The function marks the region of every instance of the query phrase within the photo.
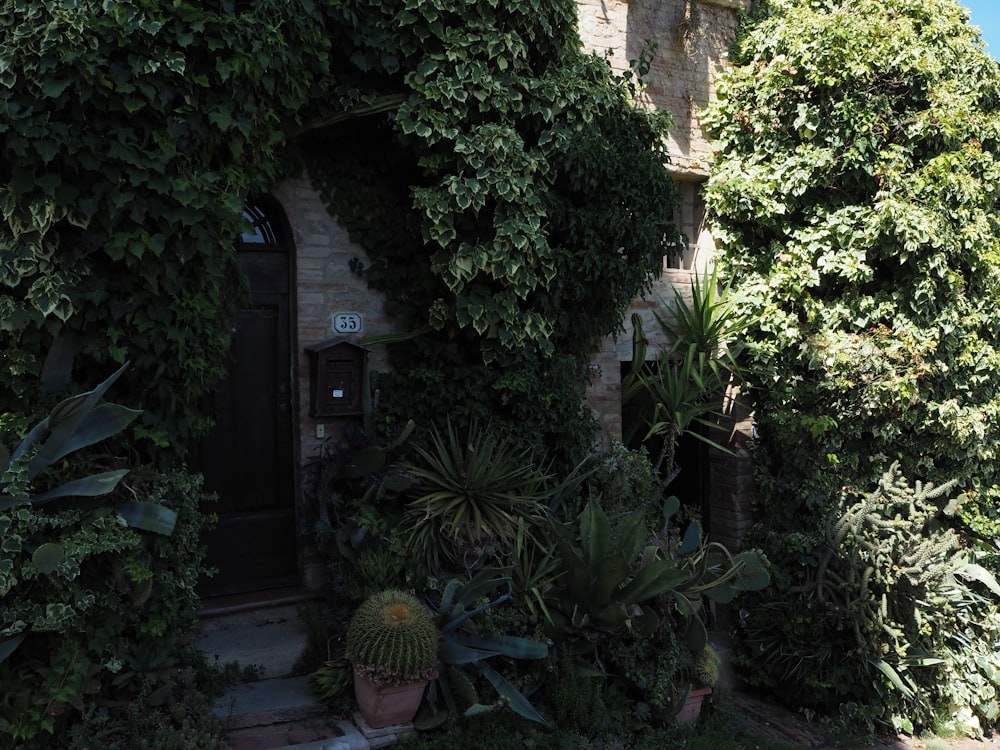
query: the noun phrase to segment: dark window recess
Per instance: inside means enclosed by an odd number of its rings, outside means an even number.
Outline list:
[[[708,432],[703,425],[694,422],[679,439],[674,458],[681,471],[665,487],[666,496],[675,495],[683,503],[701,510],[706,529],[710,523],[710,509],[708,503],[709,450],[706,443],[690,433],[697,432],[704,436]],[[663,438],[656,435],[646,438],[649,425],[648,419],[655,409],[653,398],[648,393],[640,393],[631,402],[622,404],[622,425],[623,441],[628,448],[636,450],[644,446],[654,465],[663,450]],[[631,372],[633,362],[625,361],[619,366],[622,380]],[[666,467],[660,465],[660,478],[665,479]]]

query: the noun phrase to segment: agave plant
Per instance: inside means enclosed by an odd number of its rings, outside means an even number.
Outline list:
[[[473,693],[472,702],[464,710],[465,715],[507,707],[525,718],[548,726],[549,722],[534,708],[529,699],[487,661],[496,657],[536,660],[543,659],[548,655],[548,644],[529,638],[500,635],[479,635],[472,627],[472,619],[486,611],[503,604],[511,599],[509,578],[496,570],[482,570],[469,581],[451,580],[445,588],[435,618],[442,639],[438,647],[438,676],[428,693],[428,701],[434,709],[438,700],[443,700],[446,710],[434,713],[440,722],[449,714],[461,714],[457,692]],[[500,698],[493,705],[483,705],[475,694],[472,682],[465,669],[476,670],[493,688]],[[506,593],[497,593],[506,588]]]
[[[105,393],[127,368],[126,364],[91,391],[65,399],[32,428],[12,453],[0,445],[0,513],[21,506],[34,508],[61,500],[101,497],[113,491],[129,470],[123,469],[86,475],[35,493],[34,484],[45,471],[76,451],[98,443],[120,432],[142,412],[102,401]],[[177,518],[176,512],[157,504],[137,501],[114,504],[115,513],[129,526],[168,535],[172,534]],[[32,539],[23,545],[23,552],[30,555],[36,571],[44,575],[52,573],[65,559],[66,551],[60,543]],[[13,653],[28,634],[24,632],[0,644],[0,663]]]
[[[127,368],[126,364],[91,391],[68,398],[57,405],[50,414],[35,425],[11,454],[0,445],[0,512],[19,505],[40,506],[62,498],[98,497],[111,493],[129,470],[121,469],[89,475],[60,484],[40,492],[33,492],[33,485],[42,473],[73,452],[100,442],[118,433],[131,423],[141,412],[118,404],[101,402],[105,393]],[[175,512],[153,503],[136,502],[118,504],[115,511],[131,526],[168,535],[172,533],[176,520]]]
[[[564,524],[557,527],[557,548],[561,575],[549,593],[548,604],[553,637],[562,640],[568,636],[581,635],[591,641],[626,630],[650,635],[660,623],[655,600],[682,583],[687,576],[675,562],[657,558],[656,547],[648,544],[649,537],[642,508],[635,510],[613,527],[597,500],[590,500],[580,517],[579,528]]]
[[[578,529],[564,524],[559,530],[558,548],[561,573],[548,597],[552,636],[558,640],[577,639],[592,643],[628,631],[644,637],[655,633],[664,613],[669,613],[685,625],[687,645],[692,652],[701,652],[706,645],[705,605],[709,602],[730,602],[737,591],[759,590],[769,583],[768,563],[762,554],[754,549],[732,554],[721,544],[704,540],[698,523],[692,523],[677,542],[648,530],[642,508],[632,512],[613,527],[598,502],[591,500],[581,516]],[[664,502],[665,523],[678,511],[680,501],[673,496]]]
[[[498,549],[510,549],[516,538],[520,522],[536,524],[546,517],[546,502],[567,485],[553,482],[553,476],[537,466],[531,449],[518,446],[492,426],[473,425],[463,442],[449,420],[446,436],[435,429],[431,430],[429,447],[414,446],[420,460],[405,469],[417,482],[407,509],[414,541],[434,569],[440,569],[443,558],[467,570],[480,566],[484,561],[498,554]]]
[[[698,351],[721,361],[732,370],[737,368],[736,358],[741,347],[733,339],[746,330],[750,322],[748,316],[740,312],[730,295],[730,284],[720,287],[717,266],[711,272],[692,278],[689,297],[684,296],[676,290],[671,319],[654,313],[661,330],[680,346],[695,345]]]

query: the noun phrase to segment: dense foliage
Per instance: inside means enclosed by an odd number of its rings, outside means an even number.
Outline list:
[[[198,507],[206,503],[200,478],[180,472],[160,475],[133,472],[119,489],[119,502],[139,497],[177,512],[177,523],[171,536],[147,533],[127,527],[111,508],[86,508],[49,512],[22,505],[0,515],[4,541],[0,559],[0,626],[0,641],[19,635],[17,648],[0,661],[0,677],[5,687],[0,706],[0,739],[25,747],[63,747],[73,733],[81,732],[90,741],[102,736],[102,747],[159,746],[189,722],[193,733],[208,732],[203,706],[191,707],[196,695],[188,640],[200,601],[195,591],[204,552],[198,540],[208,518]],[[32,550],[57,541],[66,552],[54,570],[40,570]],[[110,711],[134,701],[148,719],[144,725],[126,726],[123,714]],[[199,711],[198,718],[186,723],[192,710]]]
[[[314,135],[308,152],[319,156],[309,167],[338,217],[367,252],[371,263],[362,269],[372,287],[387,293],[389,309],[420,336],[392,347],[394,374],[379,378],[380,403],[390,419],[413,417],[425,425],[446,409],[460,424],[501,414],[533,443],[558,435],[566,453],[586,448],[593,426],[579,401],[589,356],[602,337],[620,328],[623,312],[661,266],[663,256],[680,248],[671,217],[677,194],[663,166],[667,158],[661,140],[666,122],[633,106],[634,77],[615,78],[605,60],[580,51],[574,3],[561,0],[509,3],[436,0],[417,3],[344,2],[335,60],[339,92],[369,103],[396,102],[395,111],[339,124]]]
[[[905,477],[943,484],[952,478],[966,495],[963,513],[978,533],[996,536],[998,487],[997,439],[1000,434],[1000,318],[1000,224],[995,210],[1000,193],[1000,72],[955,0],[773,0],[741,38],[732,69],[719,83],[720,100],[705,119],[719,149],[707,194],[726,274],[750,320],[746,363],[761,437],[756,452],[768,554],[780,567],[776,588],[746,605],[752,628],[783,635],[806,673],[830,610],[795,594],[820,576],[825,519],[841,511],[841,496],[869,493],[894,462]],[[842,662],[809,684],[810,701],[833,709],[846,691],[870,695],[880,675],[858,674]],[[769,610],[768,601],[788,602],[788,610]],[[899,703],[878,708],[886,719]],[[754,665],[759,675],[767,672],[766,658]]]
[[[698,520],[682,513],[679,499],[663,497],[662,484],[645,451],[631,451],[618,442],[561,482],[539,471],[530,452],[512,452],[504,461],[490,460],[496,443],[491,430],[475,429],[430,442],[401,462],[397,448],[344,444],[317,461],[313,493],[322,513],[317,528],[329,557],[337,603],[355,605],[373,592],[399,588],[416,592],[434,610],[441,633],[439,677],[415,723],[427,731],[461,718],[508,709],[539,723],[597,741],[616,736],[653,736],[670,725],[693,687],[713,684],[718,675],[717,658],[707,638],[715,603],[731,601],[737,591],[761,589],[769,580],[767,560],[755,549],[732,555],[723,546],[704,539]],[[336,648],[312,682],[325,699],[336,702],[346,687],[346,662],[338,665]],[[332,613],[321,644],[342,644],[350,608]],[[428,522],[457,533],[424,533]],[[516,524],[505,525],[509,508],[517,510]],[[452,486],[454,476],[468,474],[470,481]],[[464,447],[456,462],[454,446]]]
[[[218,746],[220,723],[206,712],[209,699],[201,688],[202,660],[189,645],[199,600],[194,587],[203,573],[201,536],[209,519],[202,507],[210,498],[202,491],[201,478],[178,470],[167,473],[121,468],[124,459],[107,452],[108,440],[132,424],[140,412],[102,399],[128,367],[124,366],[90,391],[65,398],[31,428],[11,452],[5,443],[24,415],[0,414],[0,673],[6,689],[0,704],[0,740],[25,748],[55,748],[99,745],[113,750],[140,744],[152,748],[183,746],[208,750]],[[135,720],[140,709],[146,722]]]
[[[848,703],[859,713],[913,733],[914,728],[931,726],[942,732],[978,735],[1000,717],[1000,663],[994,653],[998,625],[1000,585],[979,562],[981,556],[966,548],[950,521],[959,511],[962,498],[948,496],[952,486],[910,485],[892,465],[874,490],[861,496],[845,492],[838,507],[823,517],[822,540],[815,549],[815,569],[783,569],[781,583],[759,602],[760,609],[744,613],[742,647],[736,657],[757,685],[764,685],[795,705],[825,710]],[[803,536],[794,534],[770,542],[792,547],[802,544]]]
[[[243,198],[268,188],[282,174],[285,134],[309,99],[310,88],[326,60],[322,19],[311,2],[149,2],[141,0],[44,3],[4,0],[0,13],[0,343],[3,382],[0,411],[9,411],[35,391],[40,376],[49,391],[79,390],[128,359],[135,364],[119,388],[125,400],[146,410],[141,436],[178,447],[205,423],[195,407],[198,396],[221,375],[240,291],[232,244],[242,229]]]
[[[958,477],[961,489],[980,493],[985,501],[997,495],[1000,364],[997,335],[1000,292],[1000,222],[994,209],[1000,193],[1000,165],[994,155],[1000,143],[1000,74],[954,0],[789,2],[774,2],[772,14],[745,36],[733,71],[720,83],[720,101],[708,119],[720,151],[707,193],[726,268],[751,319],[749,354],[763,448],[758,456],[768,478],[762,489],[773,508],[827,507],[842,485],[874,479],[897,458],[905,474],[941,481]],[[815,460],[797,460],[805,451]]]
[[[79,385],[129,358],[134,364],[122,392],[146,413],[138,435],[179,449],[205,426],[196,401],[223,371],[231,325],[242,291],[233,251],[243,200],[274,185],[292,164],[295,140],[308,151],[313,174],[332,192],[336,211],[372,256],[368,276],[406,326],[435,333],[397,350],[396,375],[382,383],[385,410],[396,415],[422,403],[425,417],[456,401],[456,392],[489,396],[468,401],[506,411],[531,434],[593,431],[578,396],[587,375],[584,359],[599,337],[619,327],[622,312],[679,241],[671,219],[676,192],[663,167],[662,120],[633,108],[627,79],[614,79],[606,62],[580,52],[571,0],[540,0],[531,3],[401,2],[118,2],[32,3],[4,0],[0,21],[0,212],[0,339],[8,409],[41,379],[53,391]]]

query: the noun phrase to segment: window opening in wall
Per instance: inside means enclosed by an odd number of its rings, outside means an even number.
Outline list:
[[[250,223],[250,228],[242,233],[237,244],[244,248],[263,250],[272,248],[278,249],[281,244],[281,239],[274,225],[270,219],[266,208],[256,203],[247,203],[243,212],[243,216]]]
[[[714,242],[708,227],[707,210],[702,194],[703,182],[680,181],[676,183],[681,196],[681,204],[674,213],[674,223],[680,229],[686,240],[686,246],[682,257],[672,257],[667,259],[664,265],[665,269],[703,270],[709,262],[714,252]]]

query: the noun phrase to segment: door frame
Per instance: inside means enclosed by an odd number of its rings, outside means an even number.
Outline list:
[[[304,556],[303,543],[298,530],[301,510],[300,441],[298,433],[298,417],[300,402],[298,383],[299,372],[297,331],[296,252],[292,232],[286,213],[279,201],[270,195],[264,194],[247,201],[243,214],[253,226],[253,231],[246,231],[235,243],[236,254],[260,251],[266,246],[281,248],[272,251],[284,257],[286,279],[283,291],[287,315],[285,335],[288,350],[283,353],[286,361],[277,363],[279,379],[288,390],[284,398],[288,411],[282,427],[287,432],[282,449],[286,453],[287,467],[286,481],[292,521],[292,537],[294,573],[268,580],[273,584],[266,586],[232,584],[213,586],[210,578],[202,583],[208,597],[259,593],[270,588],[301,588],[304,577]],[[267,304],[256,305],[250,289],[251,298],[239,309],[249,311]],[[282,408],[281,399],[275,394],[276,408]],[[240,263],[240,272],[246,279],[246,269]],[[278,290],[264,290],[263,295],[274,294]]]

